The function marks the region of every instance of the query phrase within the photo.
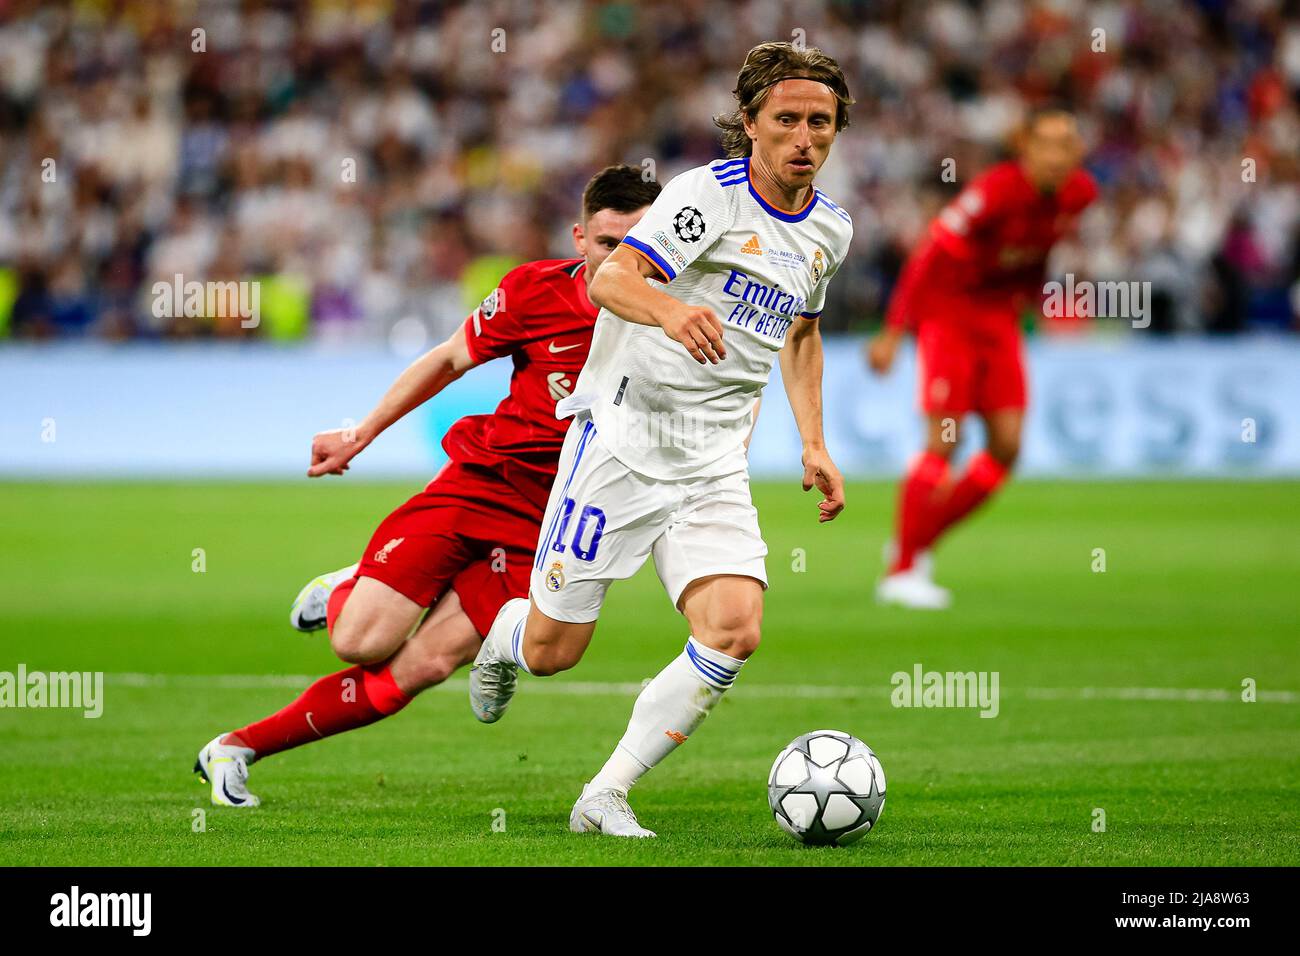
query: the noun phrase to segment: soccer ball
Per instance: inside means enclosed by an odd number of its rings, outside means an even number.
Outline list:
[[[833,730],[819,730],[797,737],[776,758],[768,779],[769,805],[778,824],[795,839],[810,845],[846,845],[859,839],[872,829],[883,809],[886,781],[880,761],[865,743],[849,734]]]

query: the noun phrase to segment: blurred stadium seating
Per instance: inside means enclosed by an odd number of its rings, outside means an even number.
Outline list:
[[[513,262],[571,253],[569,234],[584,179],[609,162],[652,163],[660,180],[719,155],[711,117],[726,108],[742,54],[759,39],[791,38],[824,48],[845,67],[858,103],[819,184],[855,218],[855,250],[834,286],[824,321],[834,331],[874,328],[904,252],[945,197],[998,154],[1023,107],[1051,96],[1079,110],[1103,194],[1076,241],[1058,248],[1053,268],[1089,277],[1152,281],[1157,299],[1152,332],[1229,332],[1300,328],[1300,6],[1293,2],[844,2],[374,2],[246,0],[83,0],[72,2],[0,3],[0,338],[197,338],[217,336],[420,343],[444,335]],[[260,280],[262,322],[253,330],[227,318],[155,318],[150,289],[178,273],[197,280]],[[956,160],[957,184],[940,181],[942,162]]]

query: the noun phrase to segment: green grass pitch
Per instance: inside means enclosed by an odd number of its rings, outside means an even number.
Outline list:
[[[102,718],[62,710],[0,710],[0,864],[724,864],[861,866],[907,864],[1235,865],[1300,863],[1300,612],[1300,484],[1276,482],[1016,483],[940,549],[937,579],[955,589],[955,609],[940,615],[878,609],[870,597],[895,493],[888,483],[853,484],[842,519],[819,527],[813,499],[791,482],[754,488],[770,551],[764,646],[696,737],[637,786],[631,802],[659,840],[625,842],[567,833],[570,802],[622,733],[635,687],[679,652],[687,633],[650,570],[613,589],[589,655],[575,671],[547,681],[525,679],[508,718],[496,726],[477,725],[469,713],[462,680],[427,693],[394,719],[269,759],[254,766],[251,784],[265,804],[253,812],[213,808],[189,768],[209,737],[277,709],[298,692],[292,677],[338,669],[324,638],[289,631],[286,609],[308,576],[354,560],[376,522],[417,484],[310,483],[0,484],[0,669],[107,671]],[[795,735],[823,727],[852,731],[878,751],[888,776],[888,802],[877,830],[849,849],[804,849],[778,830],[766,807],[765,778],[774,755]],[[893,708],[890,676],[920,664],[928,671],[998,671],[1002,701],[994,720],[969,709]],[[1241,701],[1243,679],[1257,681],[1259,701]],[[206,572],[192,570],[194,548],[204,549]],[[1105,573],[1093,572],[1096,548],[1105,549]],[[196,833],[194,809],[206,809],[206,829]]]

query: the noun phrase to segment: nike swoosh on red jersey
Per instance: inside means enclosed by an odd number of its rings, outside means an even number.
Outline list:
[[[557,348],[556,344],[553,340],[549,346],[549,351],[552,353],[556,353],[566,351],[580,347],[582,343],[578,343],[571,345],[560,347]]]

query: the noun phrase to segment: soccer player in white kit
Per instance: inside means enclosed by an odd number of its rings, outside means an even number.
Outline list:
[[[683,173],[672,180],[593,277],[588,295],[600,309],[589,356],[572,394],[557,406],[557,416],[573,415],[538,541],[528,600],[515,599],[502,606],[470,674],[471,705],[482,722],[499,720],[515,691],[517,668],[542,677],[573,667],[588,647],[609,583],[632,576],[650,555],[669,597],[691,626],[684,651],[646,685],[636,702],[627,731],[606,764],[584,788],[570,816],[570,829],[641,838],[655,835],[639,825],[625,798],[630,786],[690,736],[734,681],[760,641],[766,554],[750,492],[745,448],[757,403],[776,356],[803,445],[803,490],[820,489],[819,522],[832,521],[844,507],[843,480],[824,446],[821,403],[822,349],[818,321],[828,283],[847,255],[853,228],[848,214],[811,185],[853,103],[840,67],[819,50],[765,42],[750,51],[737,79],[738,110],[718,120],[728,158]]]

